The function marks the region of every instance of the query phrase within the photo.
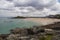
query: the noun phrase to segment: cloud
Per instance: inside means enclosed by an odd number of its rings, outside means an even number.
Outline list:
[[[5,0],[11,2],[14,0]]]
[[[49,8],[56,11],[60,11],[60,3],[57,3],[53,6]]]
[[[58,0],[21,0],[23,1],[19,0],[0,0],[0,17],[1,15],[6,16],[10,16],[8,15],[13,16],[19,15],[22,16],[40,16],[38,17],[50,15],[60,14],[60,2],[59,4]],[[1,12],[1,10],[2,10],[2,11]]]
[[[24,1],[18,0],[16,0],[14,1],[15,7],[27,6],[31,6],[36,8],[37,9],[43,9],[45,7],[49,7],[55,4],[56,2],[56,0],[22,0]]]
[[[12,2],[9,2],[1,0],[0,3],[0,8],[4,8],[13,7],[14,6]]]

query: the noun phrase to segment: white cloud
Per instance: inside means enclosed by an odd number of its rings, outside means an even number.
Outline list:
[[[42,16],[51,15],[60,14],[60,3],[56,0],[0,0],[0,17],[1,15],[6,16],[14,16],[18,15],[29,16],[40,16],[38,17]],[[1,10],[2,10],[2,11],[1,12]]]
[[[1,0],[0,3],[0,8],[6,8],[13,7],[15,5],[11,2],[9,2]]]
[[[57,2],[54,6],[50,7],[50,9],[52,9],[56,11],[60,11],[60,3]]]

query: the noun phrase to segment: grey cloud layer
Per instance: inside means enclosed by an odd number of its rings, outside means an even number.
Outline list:
[[[6,12],[7,13],[1,13],[0,15],[7,14],[4,16],[7,16],[9,14],[13,16],[17,15],[16,14],[24,15],[28,16],[26,15],[30,16],[33,15],[31,16],[37,15],[35,16],[39,16],[43,15],[44,16],[52,14],[50,15],[54,14],[52,15],[57,14],[59,14],[60,12],[59,13],[60,9],[60,3],[56,0],[1,0],[0,3],[0,11],[3,10],[2,12],[5,12],[5,9],[7,11]],[[8,11],[9,11],[11,12],[7,12]]]
[[[31,6],[36,8],[37,9],[43,9],[45,7],[49,7],[54,5],[55,3],[56,5],[56,0],[51,0],[50,2],[44,3],[43,1],[45,0],[21,0],[23,1],[19,0],[7,0],[13,2],[15,7],[19,7],[23,6],[27,7],[25,6]]]

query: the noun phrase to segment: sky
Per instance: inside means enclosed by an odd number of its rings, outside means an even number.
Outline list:
[[[60,14],[60,0],[0,0],[0,17],[4,17],[17,16],[29,16],[42,17],[50,15]]]

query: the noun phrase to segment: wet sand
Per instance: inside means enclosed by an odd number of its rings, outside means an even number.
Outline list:
[[[56,19],[48,18],[27,18],[24,20],[36,22],[41,24],[46,25],[51,24],[55,22],[60,22],[60,19]]]

